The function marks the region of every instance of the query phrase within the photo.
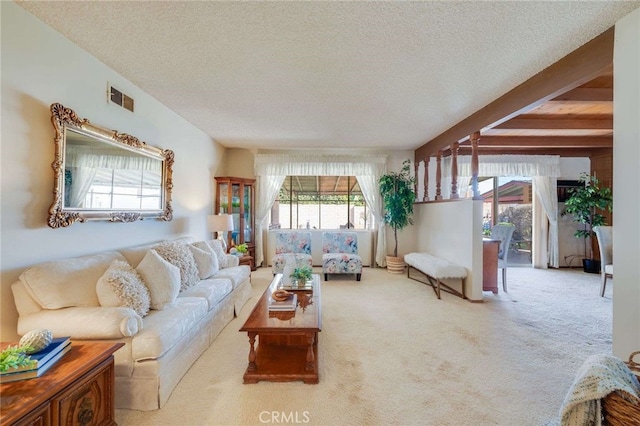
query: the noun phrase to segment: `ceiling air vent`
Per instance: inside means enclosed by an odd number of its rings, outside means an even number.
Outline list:
[[[112,103],[116,104],[132,112],[134,111],[134,100],[130,97],[114,87],[108,84],[108,100]]]

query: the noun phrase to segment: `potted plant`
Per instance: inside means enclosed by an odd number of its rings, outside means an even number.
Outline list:
[[[594,273],[599,273],[600,269],[600,262],[593,259],[593,250],[592,245],[589,245],[589,257],[587,257],[587,237],[596,238],[592,228],[596,226],[606,225],[605,218],[598,211],[612,211],[612,196],[610,188],[602,188],[597,178],[586,173],[580,174],[580,181],[584,183],[583,187],[571,189],[569,192],[570,197],[565,201],[565,208],[561,215],[570,214],[574,214],[574,221],[584,224],[582,229],[575,230],[574,236],[577,238],[583,238],[585,249],[584,251],[583,268],[585,272]]]
[[[293,271],[290,276],[293,283],[303,287],[307,281],[312,281],[312,268],[308,266],[302,266],[300,267],[296,267]]]
[[[384,221],[394,230],[394,245],[393,256],[386,256],[388,273],[403,273],[405,265],[403,258],[398,256],[398,242],[397,235],[398,231],[413,223],[412,218],[414,201],[416,197],[414,189],[415,179],[410,173],[411,167],[410,168],[411,161],[408,159],[403,162],[401,171],[386,174],[380,177],[379,184],[385,212]]]

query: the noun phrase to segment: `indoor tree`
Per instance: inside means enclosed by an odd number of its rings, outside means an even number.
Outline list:
[[[401,273],[404,268],[404,262],[398,259],[398,240],[397,235],[398,231],[413,223],[412,218],[414,202],[416,197],[414,189],[415,183],[415,178],[411,174],[411,161],[408,159],[404,161],[400,172],[394,172],[383,175],[379,178],[380,193],[382,197],[385,211],[384,220],[393,230],[394,234],[394,242],[393,259],[391,259],[391,265],[400,264],[399,270],[389,265],[390,256],[387,256],[388,270],[391,272],[396,272]]]
[[[580,187],[568,190],[570,197],[566,200],[563,215],[568,214],[572,214],[575,221],[583,224],[583,229],[577,229],[573,235],[577,238],[583,238],[585,246],[585,258],[587,253],[587,246],[586,241],[588,237],[594,238],[593,227],[598,226],[607,225],[604,216],[598,212],[612,211],[612,196],[611,189],[601,187],[599,181],[596,177],[586,173],[581,173],[579,180],[585,185]],[[590,245],[589,253],[589,257],[583,260],[585,271],[593,272],[587,265],[593,263],[593,249]],[[593,268],[599,269],[597,265]]]

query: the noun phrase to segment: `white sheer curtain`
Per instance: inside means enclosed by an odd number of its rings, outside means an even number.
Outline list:
[[[387,155],[338,155],[304,154],[258,154],[255,159],[254,166],[254,172],[257,177],[316,176],[355,176],[360,184],[366,203],[376,219],[376,225],[378,229],[378,239],[376,247],[376,262],[381,266],[385,265],[384,257],[386,253],[386,242],[384,225],[380,220],[382,208],[382,203],[377,184],[379,177],[386,173]],[[261,193],[267,189],[258,185],[258,198],[266,203],[258,208],[263,209],[268,212],[276,198],[269,199],[266,194]],[[381,264],[379,258],[380,252],[383,259]],[[264,213],[263,220],[268,213]],[[270,205],[266,205],[270,199]],[[256,249],[262,250],[262,247]]]
[[[68,189],[70,195],[68,200],[69,205],[64,207],[77,208],[84,207],[85,198],[97,173],[97,169],[92,167],[85,167],[80,166],[76,167],[69,167],[71,174],[71,184]]]
[[[547,249],[547,255],[545,259],[543,256],[537,256],[534,252],[534,267],[546,268],[549,265],[555,268],[559,267],[558,229],[558,212],[557,189],[557,177],[533,176],[533,189],[539,200],[548,220],[549,224],[548,241],[544,241],[544,235],[542,235],[541,245],[546,243]]]
[[[382,198],[380,194],[378,181],[380,176],[365,175],[356,176],[366,202],[375,218],[375,222],[378,229],[377,234],[377,240],[375,258],[376,264],[382,267],[386,267],[386,228],[384,220],[384,208]]]
[[[255,264],[260,265],[264,260],[262,233],[264,222],[267,217],[270,210],[286,177],[285,175],[265,175],[263,176],[257,176],[257,196],[256,219],[256,228],[255,232],[256,240],[256,257]]]

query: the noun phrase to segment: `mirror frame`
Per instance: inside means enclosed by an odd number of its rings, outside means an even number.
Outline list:
[[[108,129],[92,124],[89,120],[79,118],[73,110],[55,102],[50,106],[52,123],[55,130],[55,156],[52,166],[54,173],[54,199],[49,210],[48,226],[52,228],[66,227],[76,222],[85,222],[91,220],[104,220],[114,222],[132,222],[148,218],[155,218],[159,220],[168,221],[172,220],[173,214],[171,203],[171,194],[173,186],[172,178],[174,158],[174,151],[151,146],[131,135]],[[132,209],[120,210],[81,209],[64,207],[65,150],[66,146],[65,135],[65,128],[76,130],[100,141],[162,161],[162,208],[157,210]]]

